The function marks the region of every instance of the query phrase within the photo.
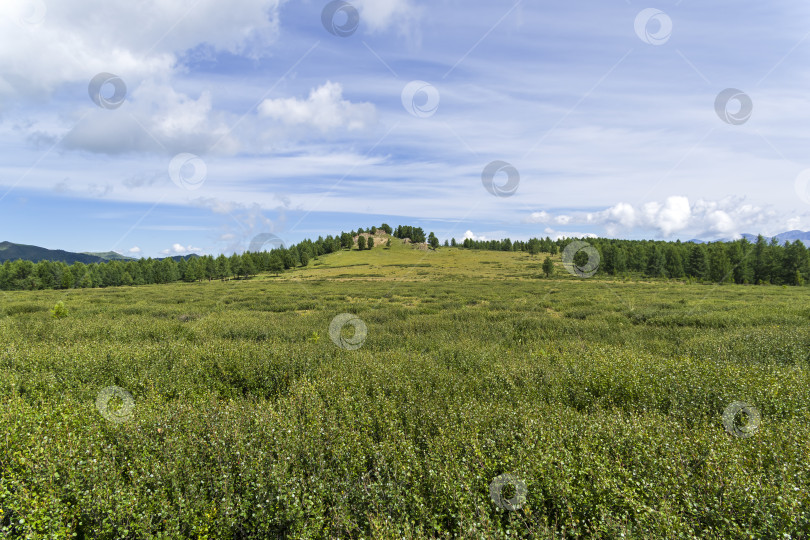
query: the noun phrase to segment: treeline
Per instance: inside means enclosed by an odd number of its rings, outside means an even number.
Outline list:
[[[288,248],[279,248],[269,251],[217,256],[194,256],[176,261],[170,258],[85,264],[44,261],[36,263],[24,260],[7,261],[0,266],[0,290],[64,289],[169,283],[179,281],[189,282],[219,279],[247,278],[260,272],[280,273],[284,270],[307,266],[311,260],[323,255],[346,249],[370,249],[374,244],[369,245],[361,233],[376,234],[377,226],[301,242]],[[760,235],[754,243],[744,240],[703,244],[640,240],[623,240],[582,238],[598,251],[600,259],[597,273],[603,275],[705,280],[717,283],[802,285],[810,281],[810,251],[798,240],[781,245],[774,239],[768,240]],[[573,239],[552,240],[548,237],[513,242],[509,239],[482,241],[465,239],[459,244],[454,238],[444,246],[501,251],[523,251],[533,255],[544,253],[553,255],[562,252]],[[428,242],[431,247],[438,248],[439,242],[432,231],[427,238],[422,228],[401,225],[394,229],[384,223],[378,228],[397,238],[410,238],[413,243]],[[587,254],[581,251],[573,261],[580,266],[586,264]]]
[[[508,238],[503,240],[476,241],[468,238],[463,240],[460,246],[470,249],[478,249],[498,251],[524,251],[534,255],[540,252],[554,254],[558,253],[562,246],[566,245],[571,240],[561,240],[553,241],[548,237],[543,239],[533,238],[527,241],[512,241]],[[458,245],[454,237],[449,244],[453,247]]]
[[[597,274],[608,275],[634,275],[657,278],[690,278],[718,283],[802,285],[810,281],[810,252],[800,240],[780,245],[776,239],[768,240],[760,235],[753,243],[745,239],[729,242],[716,242],[705,244],[640,240],[623,240],[582,238],[598,251],[600,258]],[[575,239],[561,239],[553,241],[549,238],[541,239],[533,238],[526,242],[505,240],[482,241],[464,240],[461,246],[466,248],[505,251],[526,251],[533,255],[539,253],[557,254]],[[588,255],[581,251],[574,260],[575,264],[584,265]]]
[[[155,284],[183,281],[189,282],[219,279],[246,278],[261,272],[279,273],[284,270],[307,266],[311,260],[323,255],[355,247],[354,237],[366,232],[375,234],[377,226],[332,236],[320,237],[315,241],[305,240],[288,248],[279,248],[268,251],[216,256],[193,256],[176,261],[172,258],[160,259],[145,258],[133,261],[113,261],[92,264],[76,263],[69,265],[63,262],[43,261],[36,263],[25,260],[6,261],[0,267],[0,290],[29,290],[85,288]],[[357,244],[362,249],[370,249],[374,243],[367,243],[364,237],[359,236]],[[383,224],[380,229],[390,234],[394,231],[389,225]]]
[[[247,277],[262,271],[280,272],[285,269],[308,264],[311,257],[309,250],[294,247],[288,250],[274,250],[270,252],[235,254],[231,256],[194,256],[176,261],[170,258],[155,260],[150,258],[133,261],[114,261],[93,264],[75,263],[71,265],[62,262],[42,261],[35,263],[24,260],[6,261],[0,268],[0,290],[27,290],[85,288],[169,283],[179,281],[193,281]]]

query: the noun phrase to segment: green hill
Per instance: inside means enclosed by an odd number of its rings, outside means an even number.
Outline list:
[[[112,251],[106,252],[83,252],[82,255],[88,255],[101,258],[106,261],[121,260],[135,260],[131,257],[128,257],[116,252]]]
[[[0,263],[10,260],[22,259],[37,262],[44,260],[59,261],[69,264],[80,262],[87,264],[105,262],[107,259],[95,254],[81,253],[75,253],[62,250],[52,250],[36,246],[12,243],[4,240],[0,245]]]

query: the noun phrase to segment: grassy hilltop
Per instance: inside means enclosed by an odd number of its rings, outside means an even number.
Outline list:
[[[378,240],[373,250],[340,252],[320,257],[303,269],[239,280],[96,289],[0,293],[0,530],[6,536],[40,538],[436,538],[577,537],[798,538],[810,536],[810,291],[804,287],[713,285],[573,277],[557,262],[552,278],[541,277],[544,255],[445,248],[424,252],[393,238],[390,249]],[[760,425],[724,422],[723,412],[739,401],[759,413]]]

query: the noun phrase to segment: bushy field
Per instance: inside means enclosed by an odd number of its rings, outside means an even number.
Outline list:
[[[248,280],[90,290],[4,293],[0,299],[0,528],[5,536],[39,538],[322,538],[545,537],[800,538],[810,536],[810,331],[810,290],[795,288],[575,279],[567,274],[540,280],[539,260],[522,253],[475,252],[447,249],[425,253],[399,247],[325,256],[305,270]],[[737,401],[752,405],[762,417],[758,429],[743,425],[735,436],[724,426],[723,411]],[[330,334],[330,323],[343,312],[357,316],[339,332]],[[356,323],[366,340],[349,329]]]

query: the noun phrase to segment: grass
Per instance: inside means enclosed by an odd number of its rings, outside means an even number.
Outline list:
[[[392,247],[332,254],[305,269],[243,281],[163,285],[128,288],[2,293],[0,301],[0,528],[6,536],[38,538],[307,538],[564,537],[801,538],[810,535],[810,379],[810,290],[802,287],[711,286],[673,282],[577,279],[558,268],[555,278],[539,278],[541,258],[513,252],[481,252],[443,248],[424,253],[394,241]],[[723,411],[738,400],[757,407],[762,423],[750,438],[734,437],[723,426]],[[367,338],[357,350],[342,349],[330,339],[330,322],[341,313],[355,314],[367,328]],[[493,501],[489,486],[503,474],[521,485],[503,487],[504,500],[526,487],[514,508]],[[111,411],[131,397],[135,407],[120,421],[106,420],[96,402],[101,392]],[[68,315],[56,319],[50,312],[61,300]],[[335,340],[354,338],[345,327]]]

